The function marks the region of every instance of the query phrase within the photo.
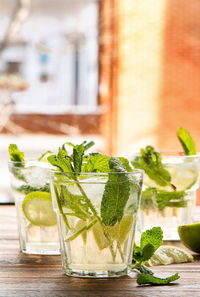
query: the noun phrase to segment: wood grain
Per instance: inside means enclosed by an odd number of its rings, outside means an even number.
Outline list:
[[[19,250],[15,210],[14,206],[1,206],[0,209],[0,297],[62,297],[66,296],[73,297],[148,297],[185,297],[183,296],[192,297],[200,297],[200,256],[196,254],[194,263],[181,264],[156,267],[153,268],[154,272],[160,276],[166,276],[178,272],[181,277],[176,284],[161,287],[147,286],[141,287],[137,286],[134,272],[129,276],[118,279],[85,279],[68,277],[63,274],[61,266],[61,261],[59,256],[44,256],[28,255],[20,253]]]

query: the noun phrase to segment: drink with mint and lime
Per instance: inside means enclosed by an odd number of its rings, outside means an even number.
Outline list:
[[[145,170],[144,179],[144,185],[142,193],[141,206],[141,227],[143,231],[154,226],[161,226],[164,234],[164,240],[179,240],[177,229],[179,225],[188,224],[192,222],[192,212],[194,208],[196,197],[196,191],[199,186],[199,174],[200,156],[196,154],[193,141],[188,133],[185,129],[181,128],[178,133],[180,139],[185,149],[185,153],[160,153],[154,150],[153,147],[149,146],[141,150],[140,155],[134,157],[132,163],[135,168],[139,168]]]
[[[19,151],[16,145],[10,145],[9,149],[11,160],[9,163],[9,167],[12,191],[15,201],[17,213],[20,248],[22,252],[32,254],[60,254],[58,236],[56,215],[53,209],[49,181],[49,166],[47,162],[44,162],[45,158],[41,159],[41,161],[25,161],[23,153]]]
[[[82,143],[84,144],[73,146],[73,153],[69,154],[65,147],[60,148],[57,156],[51,156],[48,159],[53,166],[57,166],[60,172],[56,171],[52,174],[52,192],[54,207],[57,212],[60,236],[61,252],[63,267],[64,271],[67,275],[87,277],[114,277],[128,274],[131,268],[134,239],[135,230],[142,183],[142,171],[138,170],[133,170],[126,159],[122,158],[112,158],[97,153],[93,154],[85,155],[85,151],[93,144]]]

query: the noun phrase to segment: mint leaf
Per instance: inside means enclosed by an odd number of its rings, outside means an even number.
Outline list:
[[[24,157],[24,153],[19,150],[16,144],[10,144],[9,149],[10,160],[14,162],[25,162]],[[20,163],[18,167],[21,167],[21,165]]]
[[[129,160],[123,157],[118,157],[119,161],[120,160],[127,172],[132,172],[133,170],[134,169],[130,166],[130,162],[128,161]]]
[[[75,195],[69,192],[67,188],[65,186],[61,185],[60,197],[59,198],[60,202],[60,206],[65,207],[66,207],[72,210],[73,211],[66,214],[68,215],[72,215],[77,217],[83,220],[86,220],[91,217],[90,216],[88,205],[85,202],[82,196],[80,195]]]
[[[145,273],[141,273],[137,278],[137,283],[140,285],[146,284],[155,285],[167,285],[172,282],[180,278],[180,277],[177,273],[167,278],[159,278],[152,275]]]
[[[154,253],[155,249],[154,251],[154,246],[150,243],[149,243],[142,248],[138,246],[135,246],[133,252],[133,259],[136,263],[140,263],[139,264],[144,262],[150,259]]]
[[[133,250],[133,260],[137,263],[142,263],[143,261],[143,249],[141,247],[137,246],[135,246]]]
[[[148,145],[145,149],[141,149],[141,156],[136,157],[132,162],[133,166],[136,168],[144,170],[147,175],[148,175],[150,179],[154,180],[158,185],[162,186],[166,186],[170,185],[174,190],[174,186],[170,184],[171,180],[171,176],[170,173],[166,170],[162,164],[162,160],[159,152],[156,152],[153,147],[149,146]]]
[[[72,172],[74,171],[72,166],[71,163],[71,162],[66,154],[66,151],[60,148],[57,156],[53,155],[52,155],[47,158],[50,164],[52,164],[54,166],[58,167],[61,172]]]
[[[129,177],[120,160],[116,158],[112,157],[109,161],[109,166],[111,171],[109,174],[108,180],[105,186],[101,204],[101,214],[102,222],[107,226],[114,226],[118,222],[120,222],[123,216],[124,209],[129,198],[130,186],[130,182]]]
[[[186,156],[187,155],[196,155],[196,150],[195,143],[193,139],[189,133],[186,129],[181,127],[181,128],[178,129],[177,134],[178,137],[184,150]]]
[[[157,206],[160,211],[161,211],[166,207],[184,207],[186,206],[186,202],[185,199],[186,193],[183,191],[176,192],[172,192],[158,191],[156,195]]]
[[[82,172],[108,172],[110,171],[109,164],[110,157],[109,157],[105,155],[100,154],[96,154],[94,155],[89,155],[85,164],[83,162],[82,168]]]
[[[155,248],[153,244],[149,243],[145,245],[142,250],[143,250],[143,262],[144,262],[150,259],[153,255],[155,251]]]
[[[14,188],[14,190],[24,194],[26,195],[32,192],[50,192],[50,187],[48,183],[43,186],[38,188],[39,187],[33,187],[29,185],[23,185],[17,188]]]
[[[80,173],[81,172],[81,168],[83,160],[83,157],[85,150],[84,144],[80,144],[82,145],[75,145],[73,148],[73,159],[74,169],[76,173]]]
[[[162,243],[163,236],[163,232],[161,228],[159,227],[153,227],[153,228],[142,233],[140,243],[140,245],[142,249],[148,244],[149,244],[153,245],[154,249],[154,252],[159,248]]]

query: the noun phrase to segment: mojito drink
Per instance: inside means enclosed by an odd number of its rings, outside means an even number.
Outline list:
[[[176,228],[180,225],[188,224],[192,222],[192,211],[193,211],[196,199],[196,191],[199,186],[199,170],[200,156],[196,155],[185,156],[183,153],[166,154],[153,151],[151,147],[147,147],[145,152],[142,158],[148,157],[152,154],[150,158],[146,163],[146,172],[144,176],[144,183],[141,202],[141,231],[145,230],[154,226],[161,226],[162,230],[163,230],[164,240],[179,240],[179,236]],[[135,168],[141,168],[141,156],[136,156],[132,162]],[[160,160],[160,165],[158,160]]]
[[[21,252],[32,254],[59,254],[59,246],[57,226],[56,215],[53,209],[49,183],[49,167],[47,163],[35,161],[15,162],[9,161],[9,168],[11,180],[11,185],[17,211],[18,227]]]
[[[55,208],[57,212],[61,237],[61,249],[64,270],[67,275],[96,277],[101,276],[120,276],[129,273],[132,261],[132,255],[138,207],[139,206],[141,183],[141,173],[136,171],[135,173],[85,174],[80,174],[76,181],[61,173],[54,173],[52,188],[54,199]],[[117,203],[124,204],[123,199],[127,200],[122,214],[120,209],[116,212]],[[110,196],[111,201],[108,201],[109,191],[115,191],[115,197]],[[113,182],[111,175],[114,175]],[[113,198],[113,207],[111,204]],[[118,221],[117,216],[121,218]],[[116,180],[117,175],[119,176]]]

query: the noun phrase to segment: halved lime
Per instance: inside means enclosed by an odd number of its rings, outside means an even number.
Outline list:
[[[191,250],[197,253],[200,253],[200,223],[195,223],[193,224],[186,225],[180,226],[178,228],[178,232],[181,240],[184,245]]]
[[[148,262],[148,263],[150,266],[157,265],[166,265],[176,263],[192,262],[193,260],[193,256],[188,252],[182,249],[175,246],[172,246],[164,245],[159,247],[151,258]]]
[[[133,215],[124,215],[119,225],[118,223],[112,227],[105,227],[105,230],[108,236],[111,241],[117,241],[122,245],[126,240],[131,230],[133,223]],[[101,250],[108,247],[109,243],[107,238],[105,236],[101,226],[100,223],[98,223],[94,225],[92,229],[94,238],[97,245],[100,250]]]
[[[53,209],[51,196],[50,193],[42,192],[30,192],[24,199],[22,205],[22,207],[24,214],[28,220],[29,221],[34,225],[41,226],[51,226],[56,225],[57,221],[56,219],[56,215]]]

